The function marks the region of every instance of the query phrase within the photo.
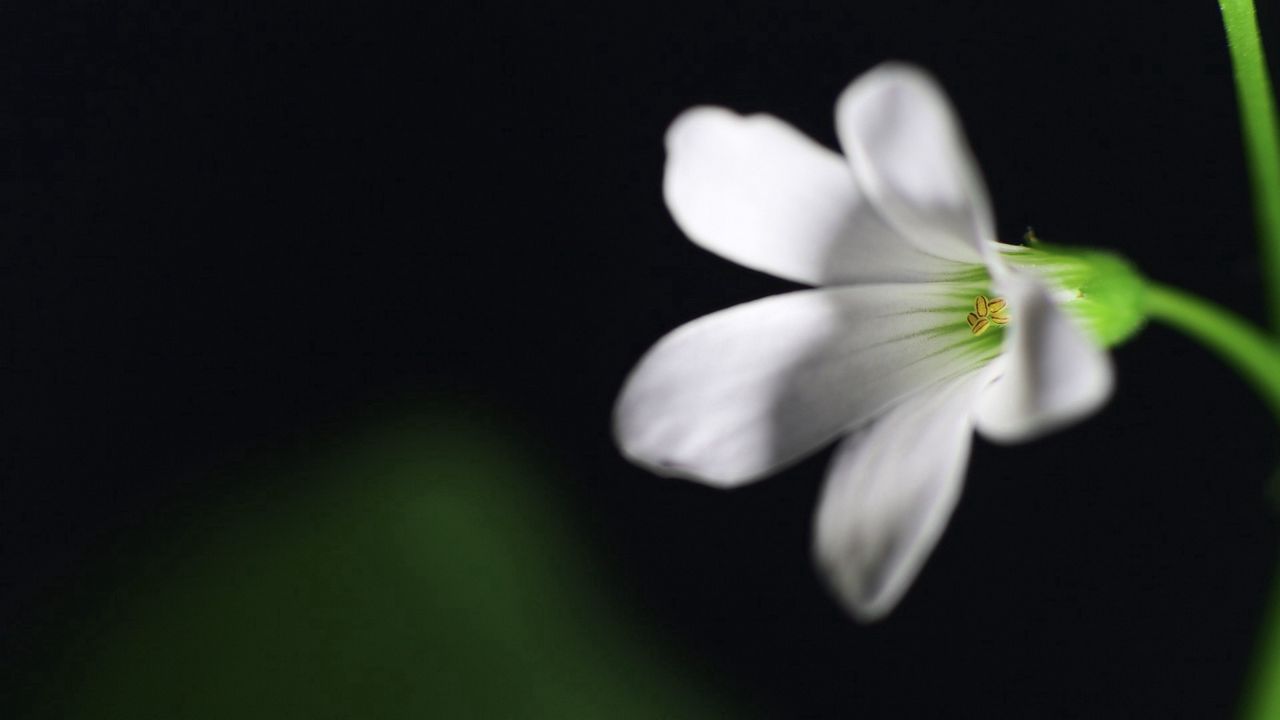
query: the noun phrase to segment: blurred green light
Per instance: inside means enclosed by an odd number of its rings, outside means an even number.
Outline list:
[[[452,429],[438,416],[385,428],[291,467],[287,461],[239,479],[231,496],[150,534],[142,562],[131,554],[98,595],[66,623],[73,635],[24,681],[20,717],[121,718],[680,718],[740,716],[694,683],[678,661],[652,645],[631,611],[621,610],[596,586],[582,539],[571,531],[570,506],[554,503],[555,481],[513,452],[511,439],[491,430]]]

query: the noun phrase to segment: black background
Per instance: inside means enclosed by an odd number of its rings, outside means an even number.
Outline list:
[[[1263,486],[1279,455],[1269,416],[1243,383],[1201,349],[1156,326],[1116,350],[1118,395],[1089,422],[1034,444],[1003,449],[977,440],[959,512],[919,580],[887,623],[858,627],[827,597],[809,565],[809,524],[827,453],[760,484],[730,494],[650,476],[619,459],[609,437],[609,410],[625,373],[657,336],[692,317],[792,287],[714,257],[683,239],[660,195],[664,128],[684,107],[707,102],[775,114],[834,148],[833,101],[850,79],[886,58],[914,61],[936,74],[953,97],[990,186],[1002,236],[1015,239],[1029,223],[1048,240],[1115,248],[1156,279],[1184,286],[1261,322],[1262,295],[1225,40],[1215,2],[843,2],[827,3],[688,3],[587,9],[519,3],[371,6],[363,4],[7,3],[0,16],[0,617],[12,638],[48,596],[76,587],[83,566],[117,534],[160,515],[190,511],[210,472],[377,406],[439,396],[504,417],[564,468],[565,500],[581,514],[619,586],[730,691],[769,717],[1224,717],[1237,699],[1275,557],[1276,524],[1266,510]],[[1280,28],[1264,15],[1264,37],[1280,44]]]

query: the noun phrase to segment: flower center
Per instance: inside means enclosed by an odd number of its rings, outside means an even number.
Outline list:
[[[974,310],[967,315],[967,321],[974,336],[980,335],[984,332],[993,324],[1002,326],[1008,323],[1009,319],[1006,313],[1006,301],[1000,298],[989,299],[984,295],[978,295],[974,301]]]

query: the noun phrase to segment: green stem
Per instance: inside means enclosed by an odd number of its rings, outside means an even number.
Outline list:
[[[1280,155],[1274,99],[1252,0],[1219,0],[1231,53],[1256,222],[1261,242],[1261,254],[1271,325],[1280,330]],[[1212,305],[1206,314],[1199,302],[1175,291],[1156,289],[1153,312],[1163,312],[1161,318],[1207,341],[1258,388],[1280,419],[1280,395],[1276,390],[1275,376],[1280,373],[1280,362],[1274,357],[1277,345],[1250,326],[1234,319],[1230,328],[1215,332],[1203,327],[1205,320],[1213,318]],[[1257,720],[1280,717],[1280,572],[1274,576],[1270,602],[1246,693],[1242,717]],[[1201,315],[1190,320],[1176,319],[1179,310],[1196,314],[1198,306]]]
[[[1238,372],[1260,393],[1280,424],[1280,346],[1266,333],[1252,324],[1221,307],[1179,289],[1148,281],[1144,295],[1145,310],[1149,317],[1179,330],[1206,345]]]
[[[1280,155],[1274,99],[1252,0],[1219,0],[1228,39],[1234,72],[1247,162],[1250,175],[1255,218],[1261,242],[1261,257],[1267,286],[1270,318],[1273,327],[1280,328]]]
[[[1267,403],[1280,423],[1280,344],[1260,329],[1217,305],[1175,288],[1148,282],[1144,296],[1148,317],[1174,327],[1206,345],[1249,381]],[[1249,720],[1273,720],[1280,717],[1280,572],[1275,577],[1267,615],[1260,629],[1261,636],[1246,689],[1242,718]]]
[[[1245,700],[1240,717],[1246,720],[1273,720],[1280,716],[1280,582],[1273,581],[1271,595],[1261,627],[1252,668],[1247,682]],[[1280,567],[1274,577],[1280,578]]]

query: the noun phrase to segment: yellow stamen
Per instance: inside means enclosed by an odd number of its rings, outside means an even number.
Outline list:
[[[967,314],[967,321],[974,336],[978,335],[985,331],[991,324],[1004,325],[1008,323],[1009,319],[1006,312],[1006,301],[1000,298],[990,299],[983,295],[978,295],[974,302],[974,311]]]

